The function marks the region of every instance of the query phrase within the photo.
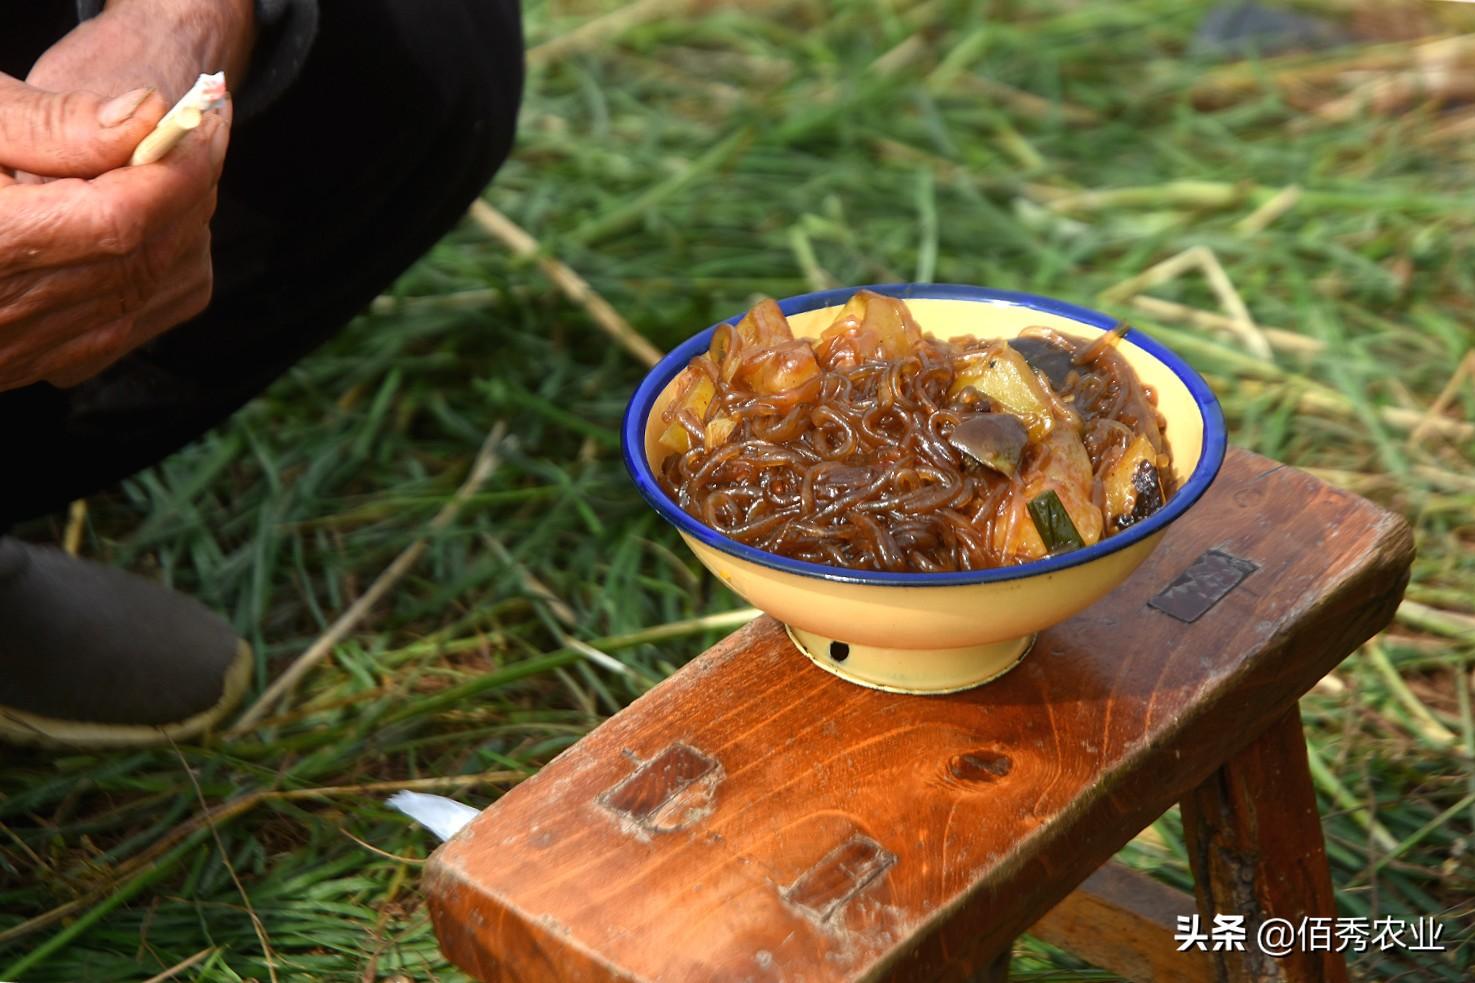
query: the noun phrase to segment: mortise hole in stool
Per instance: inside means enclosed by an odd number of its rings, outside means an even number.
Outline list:
[[[836,641],[831,641],[829,648],[829,652],[830,656],[834,661],[839,662],[845,661],[849,654],[850,648],[847,643]]]

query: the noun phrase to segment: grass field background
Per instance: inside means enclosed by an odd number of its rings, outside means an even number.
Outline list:
[[[1471,974],[1475,831],[1475,371],[1474,342],[1475,112],[1458,101],[1475,91],[1475,23],[1453,4],[1301,5],[1373,40],[1318,54],[1245,61],[1204,58],[1190,49],[1207,3],[882,0],[636,5],[648,17],[579,32],[617,3],[538,1],[527,6],[532,61],[519,147],[485,199],[531,233],[661,349],[762,296],[897,279],[955,281],[1044,293],[1115,312],[1184,353],[1220,394],[1234,443],[1304,468],[1406,514],[1419,536],[1413,583],[1395,624],[1321,683],[1301,704],[1343,914],[1443,915],[1447,955],[1363,954],[1353,965],[1362,980],[1460,980]],[[403,549],[428,533],[426,554],[276,712],[249,733],[168,749],[100,755],[6,751],[0,761],[0,980],[139,980],[189,961],[177,979],[461,980],[437,952],[417,883],[431,837],[382,805],[388,790],[413,786],[484,806],[734,626],[738,602],[704,574],[636,495],[618,460],[616,425],[643,366],[481,224],[465,222],[364,315],[216,434],[88,504],[80,551],[161,579],[225,612],[260,653],[256,692],[313,643]],[[1217,260],[1263,333],[1239,328],[1200,269],[1141,289],[1123,282],[1194,246]],[[1123,860],[1182,887],[1189,879],[1175,812],[1124,850]],[[1026,938],[1016,950],[1015,976],[1029,981],[1112,978]],[[499,421],[494,468],[448,524],[431,526]],[[24,530],[33,540],[62,539],[66,515]]]

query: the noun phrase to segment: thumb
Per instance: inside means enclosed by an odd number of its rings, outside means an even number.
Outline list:
[[[151,89],[137,89],[111,99],[91,92],[78,91],[55,93],[35,88],[0,72],[0,167],[52,177],[93,177],[126,164],[133,150],[168,109],[160,96]]]

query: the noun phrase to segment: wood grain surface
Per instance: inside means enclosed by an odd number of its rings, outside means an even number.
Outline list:
[[[860,689],[815,667],[796,652],[778,624],[764,617],[735,633],[595,731],[478,817],[431,858],[425,881],[438,938],[450,959],[484,980],[961,980],[993,964],[1012,942],[1140,830],[1283,715],[1316,680],[1391,619],[1406,582],[1413,543],[1403,520],[1303,473],[1244,452],[1232,451],[1218,480],[1126,584],[1074,619],[1042,634],[1032,653],[1004,678],[966,693],[922,698]],[[1190,621],[1148,603],[1165,594],[1222,594]],[[1213,549],[1254,569],[1224,592],[1239,566],[1202,559]]]
[[[1291,708],[1181,801],[1183,825],[1200,910],[1206,913],[1243,915],[1248,943],[1243,951],[1212,952],[1218,982],[1229,983],[1347,983],[1345,957],[1340,952],[1294,950],[1277,959],[1262,951],[1255,942],[1257,929],[1269,916],[1283,918],[1298,926],[1306,916],[1333,917],[1337,915],[1315,793],[1298,708]]]

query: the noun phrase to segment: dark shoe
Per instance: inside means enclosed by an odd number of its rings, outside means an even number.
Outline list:
[[[206,731],[238,702],[248,683],[252,656],[248,645],[219,617],[197,602],[136,575],[8,538],[0,538],[0,740],[21,744],[72,747],[123,747],[187,739]]]

